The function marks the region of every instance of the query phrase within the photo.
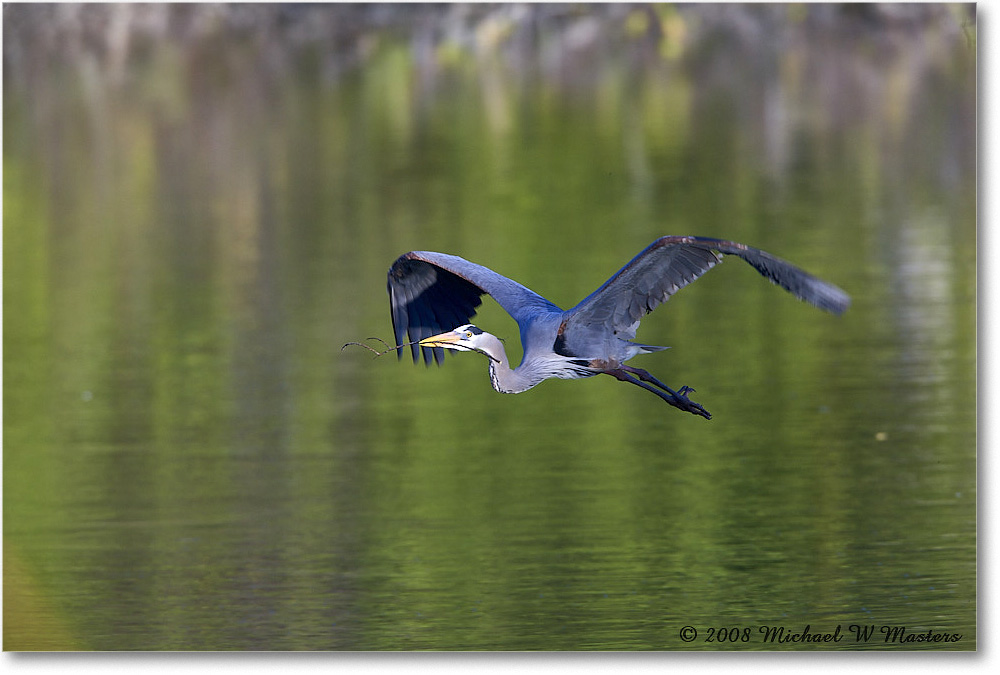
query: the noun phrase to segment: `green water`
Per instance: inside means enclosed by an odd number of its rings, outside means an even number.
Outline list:
[[[3,209],[4,319],[4,648],[411,650],[976,648],[976,336],[975,59],[965,43],[949,44],[931,68],[906,49],[895,60],[850,42],[839,63],[872,69],[860,90],[831,86],[821,48],[802,43],[750,64],[726,42],[686,59],[611,60],[580,83],[521,76],[502,65],[441,51],[437,78],[423,79],[407,42],[383,38],[361,67],[332,79],[312,52],[291,54],[276,75],[244,41],[205,55],[165,47],[128,66],[124,82],[106,83],[84,60],[51,60],[24,77],[5,57]],[[640,250],[663,233],[724,237],[764,248],[844,287],[855,303],[838,319],[793,299],[732,258],[645,318],[637,339],[673,349],[633,360],[672,386],[690,385],[714,418],[707,422],[609,377],[545,383],[517,397],[493,392],[482,357],[465,354],[433,369],[340,346],[372,335],[392,339],[384,274],[397,255],[415,248],[451,252],[489,266],[569,308]],[[516,325],[488,298],[475,321],[520,357]],[[839,643],[765,643],[761,626],[799,633],[842,633]],[[954,643],[885,643],[881,626],[960,636]],[[875,627],[871,641],[856,641],[850,625]]]

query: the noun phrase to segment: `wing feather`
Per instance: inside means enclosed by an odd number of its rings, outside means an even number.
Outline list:
[[[761,250],[731,241],[689,236],[666,236],[658,239],[636,256],[593,293],[567,312],[564,319],[566,340],[570,348],[604,340],[610,334],[626,339],[632,338],[638,321],[679,290],[695,280],[721,261],[724,253],[739,256],[765,277],[797,297],[834,314],[842,314],[850,304],[850,298],[843,290],[811,275],[790,263]]]
[[[412,251],[401,256],[392,265],[388,274],[388,289],[396,345],[404,345],[404,336],[415,341],[449,330],[468,322],[474,316],[484,294],[490,295],[522,326],[540,312],[562,312],[560,308],[522,285],[487,268],[453,255],[424,251]],[[422,350],[425,362],[429,364],[432,358],[442,364],[445,350],[438,348],[421,348],[414,344],[411,348],[412,357],[416,363]],[[402,359],[402,348],[397,353]]]

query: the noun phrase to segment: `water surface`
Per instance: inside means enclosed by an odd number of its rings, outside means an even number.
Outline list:
[[[295,46],[286,35],[140,42],[125,60],[15,38],[14,6],[5,8],[4,177],[4,649],[228,650],[976,648],[975,57],[956,13],[913,31],[893,26],[830,32],[785,16],[773,49],[726,29],[725,21],[669,9],[624,16],[620,51],[576,51],[541,39],[524,64],[501,49],[374,32],[351,69],[319,48]],[[469,354],[430,369],[340,346],[371,335],[391,339],[385,272],[399,254],[416,248],[456,253],[521,281],[563,307],[570,307],[663,233],[724,237],[770,250],[847,289],[855,303],[839,319],[796,301],[732,258],[645,319],[638,340],[673,348],[633,361],[674,386],[691,385],[714,419],[697,419],[613,378],[547,382],[517,397],[492,391],[483,358]],[[475,322],[504,339],[514,361],[520,357],[516,325],[488,298]],[[806,629],[846,637],[822,644],[766,643],[759,628]],[[960,637],[953,643],[885,643],[881,626]],[[570,15],[564,32],[542,23],[541,35],[588,35]],[[663,43],[640,40],[651,19],[666,32]],[[854,640],[851,624],[876,628],[869,642]]]

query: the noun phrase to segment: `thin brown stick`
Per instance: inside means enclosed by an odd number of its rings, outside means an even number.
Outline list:
[[[377,341],[386,347],[386,350],[380,351],[362,342],[351,342],[345,343],[342,347],[342,351],[348,346],[358,346],[367,349],[375,354],[374,358],[393,352],[401,348],[413,345],[418,343],[418,341],[409,342],[394,347],[389,345],[387,342],[380,338],[376,337],[370,337],[365,340],[373,340]]]

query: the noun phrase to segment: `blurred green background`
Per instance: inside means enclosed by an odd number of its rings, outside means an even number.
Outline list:
[[[904,648],[880,639],[811,645],[705,641],[713,628],[776,626],[823,633],[857,624],[961,635],[954,643],[908,644],[906,648],[976,648],[976,34],[974,5],[473,5],[415,6],[5,5],[3,57],[4,649],[279,650],[414,650]],[[714,235],[763,248],[847,289],[855,303],[840,319],[795,301],[737,261],[721,265],[644,320],[637,339],[674,348],[633,361],[673,386],[690,385],[715,419],[698,419],[611,378],[547,382],[518,397],[493,392],[482,357],[462,356],[430,369],[340,346],[372,335],[392,339],[384,274],[397,255],[416,248],[456,253],[520,281],[564,307],[573,306],[652,240],[664,234]],[[476,323],[505,338],[514,362],[521,356],[515,324],[487,298]],[[685,624],[700,631],[691,644],[678,637]]]

